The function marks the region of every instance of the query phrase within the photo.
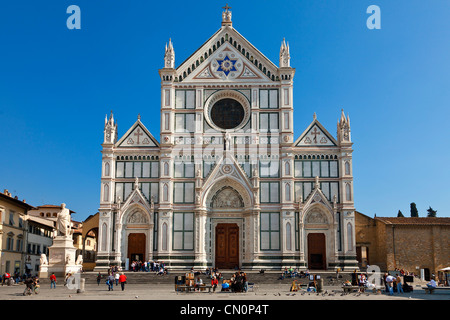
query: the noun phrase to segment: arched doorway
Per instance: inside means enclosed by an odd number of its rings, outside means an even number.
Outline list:
[[[325,270],[326,268],[326,241],[324,233],[309,233],[307,241],[308,243],[308,269]]]
[[[133,261],[144,261],[145,257],[146,242],[146,235],[143,233],[130,233],[128,236],[128,249],[127,253],[128,253],[127,257],[129,258],[130,263]]]
[[[215,267],[221,269],[234,269],[235,267],[239,267],[239,226],[234,223],[218,223],[215,230],[216,235],[215,244]]]

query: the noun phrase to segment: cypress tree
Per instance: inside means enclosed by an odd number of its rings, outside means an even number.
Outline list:
[[[417,208],[416,209],[416,205],[413,201],[410,205],[411,217],[419,217],[419,214]]]
[[[404,217],[404,216],[400,210],[399,209],[397,217]]]

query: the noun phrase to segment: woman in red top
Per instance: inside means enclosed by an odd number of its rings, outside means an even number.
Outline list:
[[[125,274],[124,275],[123,271],[119,277],[119,283],[121,284],[121,288],[123,292],[124,290],[127,278]]]

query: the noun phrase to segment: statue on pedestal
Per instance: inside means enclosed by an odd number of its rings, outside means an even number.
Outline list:
[[[61,206],[61,210],[59,213],[58,212],[56,225],[57,229],[57,236],[70,236],[71,234],[71,220],[70,211],[66,208],[64,203],[62,203]]]

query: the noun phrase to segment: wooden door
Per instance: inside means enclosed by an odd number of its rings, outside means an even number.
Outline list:
[[[325,234],[321,233],[309,233],[308,236],[308,268],[313,269],[326,270],[326,251]]]
[[[218,224],[216,227],[215,263],[215,267],[222,269],[234,269],[235,267],[239,267],[239,228],[237,224]]]
[[[146,239],[146,235],[143,233],[131,233],[128,237],[128,256],[130,263],[135,260],[139,260],[143,261],[145,259]]]

